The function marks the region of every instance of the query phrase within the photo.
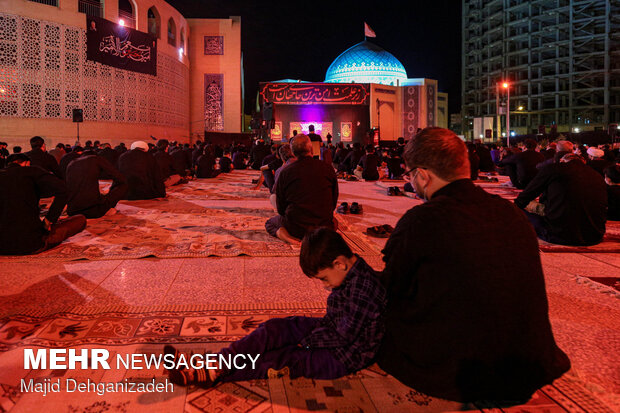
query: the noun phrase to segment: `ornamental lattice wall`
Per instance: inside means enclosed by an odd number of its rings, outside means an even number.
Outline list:
[[[25,118],[71,119],[73,108],[84,108],[84,121],[121,122],[189,129],[188,68],[176,59],[158,52],[157,77],[115,68],[86,60],[86,33],[84,29],[47,21],[42,21],[20,16],[0,13],[0,117]]]

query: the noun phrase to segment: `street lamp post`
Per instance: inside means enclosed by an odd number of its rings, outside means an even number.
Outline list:
[[[506,90],[507,94],[506,113],[506,118],[507,138],[507,147],[510,147],[510,84],[507,82],[503,82],[502,86]]]

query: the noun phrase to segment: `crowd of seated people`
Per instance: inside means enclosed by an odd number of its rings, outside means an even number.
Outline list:
[[[225,148],[198,141],[194,146],[161,139],[155,145],[142,141],[133,142],[128,149],[123,142],[113,148],[109,143],[87,140],[82,147],[79,143],[72,145],[59,143],[49,151],[43,138],[37,135],[30,139],[30,151],[23,153],[20,146],[13,147],[13,154],[9,154],[6,142],[0,142],[0,183],[6,196],[0,203],[0,221],[2,236],[0,240],[0,255],[11,255],[38,253],[54,246],[85,228],[87,219],[93,219],[116,213],[115,206],[121,199],[138,200],[166,197],[166,187],[186,182],[190,178],[212,178],[221,172],[226,173],[237,167],[241,169],[246,168],[247,148],[243,145],[232,144]],[[40,218],[40,198],[55,197],[44,217]],[[111,186],[105,194],[100,191],[99,180],[112,180]],[[59,219],[65,207],[69,218]],[[233,159],[238,161],[235,166]]]
[[[194,144],[180,144],[163,139],[154,144],[136,140],[129,149],[122,142],[113,148],[109,143],[88,140],[84,146],[59,143],[48,151],[43,138],[36,136],[30,140],[31,150],[25,153],[31,165],[42,168],[65,183],[68,193],[68,215],[83,215],[89,218],[99,217],[112,210],[120,199],[136,200],[165,197],[167,187],[185,182],[189,179],[209,179],[236,169],[252,168],[262,172],[257,187],[264,185],[269,189],[275,206],[277,176],[296,158],[288,145],[267,144],[264,139],[257,139],[251,148],[235,143],[225,146],[198,141]],[[600,242],[605,232],[605,221],[618,219],[618,148],[577,145],[564,139],[541,146],[532,138],[509,148],[483,143],[478,139],[467,145],[471,179],[476,180],[480,173],[499,173],[509,177],[511,185],[523,191],[515,202],[525,211],[541,238],[550,242],[572,245],[591,245]],[[313,141],[310,135],[313,156],[334,169],[338,176],[357,180],[400,179],[406,169],[402,155],[406,142],[402,137],[389,147],[362,146],[358,141],[354,143]],[[100,194],[97,184],[100,178],[114,181],[108,194]],[[0,142],[0,166],[7,166],[9,154],[6,143]],[[13,147],[13,153],[23,152],[21,147]],[[406,182],[405,190],[413,191],[413,186]]]

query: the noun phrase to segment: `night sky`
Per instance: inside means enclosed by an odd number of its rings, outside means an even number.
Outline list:
[[[323,81],[327,68],[338,55],[351,46],[364,40],[363,25],[365,20],[378,36],[370,40],[391,53],[404,65],[409,78],[425,78],[438,79],[439,91],[449,93],[449,113],[460,112],[461,32],[461,0],[360,1],[338,0],[297,1],[221,0],[202,1],[196,0],[169,0],[168,2],[188,18],[226,18],[230,16],[241,16],[246,96],[246,113],[251,112],[259,82],[288,78],[312,81]]]

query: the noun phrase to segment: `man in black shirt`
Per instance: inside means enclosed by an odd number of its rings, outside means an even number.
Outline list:
[[[360,159],[358,163],[358,168],[354,172],[358,179],[364,179],[368,181],[374,181],[379,179],[379,171],[378,173],[379,159],[375,153],[375,149],[373,145],[370,144],[366,146],[366,152]]]
[[[109,143],[104,143],[100,145],[100,149],[97,154],[107,160],[112,166],[116,168],[118,160],[120,153],[114,150]],[[111,179],[110,177],[105,179]]]
[[[69,194],[69,198],[67,206],[67,214],[72,215],[80,214],[89,219],[99,218],[104,215],[120,201],[127,191],[128,187],[124,176],[103,157],[96,155],[85,155],[71,162],[67,168],[66,183]],[[99,190],[99,178],[104,171],[106,176],[112,177],[113,183],[107,195],[102,195]]]
[[[5,167],[7,163],[7,159],[9,155],[9,151],[7,150],[7,146],[8,146],[6,142],[0,142],[0,169]]]
[[[172,170],[174,174],[177,174],[182,177],[186,177],[191,169],[191,151],[185,150],[190,147],[186,143],[187,147],[177,147],[174,151],[170,152],[171,159],[172,163]]]
[[[620,165],[613,165],[606,168],[604,172],[605,174],[605,181],[607,185],[608,205],[608,210],[607,219],[611,221],[620,221]]]
[[[243,148],[240,144],[234,151],[232,157],[232,161],[234,168],[234,169],[241,170],[246,169],[246,166],[247,167],[245,163],[246,157],[246,153],[245,148]]]
[[[43,138],[36,136],[30,139],[30,143],[32,150],[26,153],[26,154],[30,160],[31,166],[38,166],[52,173],[61,179],[62,177],[58,164],[55,157],[46,152],[46,146]]]
[[[150,199],[167,196],[163,178],[157,163],[152,155],[147,152],[149,148],[147,143],[143,141],[136,141],[131,146],[131,150],[126,152],[119,157],[118,166],[119,171],[126,177],[129,188],[125,199],[133,200]]]
[[[269,190],[271,193],[273,188],[275,178],[274,174],[277,169],[282,166],[283,162],[280,160],[278,152],[279,147],[276,143],[271,146],[271,154],[264,158],[260,169],[261,173],[261,179],[258,180],[260,185],[264,184]],[[255,189],[261,188],[258,185]]]
[[[538,171],[536,165],[544,161],[544,156],[535,150],[537,145],[536,141],[532,139],[526,139],[525,144],[526,150],[522,152],[508,156],[501,161],[497,165],[506,167],[512,183],[516,188],[521,189],[525,188],[530,181],[535,177]]]
[[[465,402],[481,400],[509,400],[525,402],[538,388],[553,381],[569,369],[571,363],[555,343],[549,321],[547,298],[536,236],[523,213],[510,202],[487,192],[472,183],[466,145],[450,130],[438,128],[426,128],[408,142],[404,153],[407,169],[405,175],[426,202],[409,210],[398,222],[383,251],[386,264],[383,277],[388,296],[385,336],[377,359],[380,367],[406,385],[431,396]]]
[[[574,146],[572,142],[563,140],[557,142],[556,146],[556,150],[554,150],[553,156],[549,158],[538,164],[537,164],[536,168],[539,170],[550,164],[555,164],[559,163],[561,159],[564,155],[572,153],[574,149]]]
[[[364,154],[364,153],[359,142],[355,142],[353,145],[353,150],[349,152],[343,161],[342,166],[339,165],[338,171],[342,169],[348,173],[353,173],[354,169],[359,163],[359,161]]]
[[[479,158],[479,171],[484,172],[495,172],[495,165],[493,161],[490,153],[490,149],[485,145],[484,145],[480,139],[475,139],[475,147],[476,153]]]
[[[230,158],[230,151],[231,150],[228,149],[224,150],[223,155],[219,160],[220,170],[221,173],[227,173],[231,172],[233,168],[233,164]]]
[[[539,237],[548,242],[565,245],[594,245],[600,243],[605,233],[607,198],[605,183],[602,176],[586,165],[584,159],[577,155],[569,154],[564,156],[559,164],[551,164],[540,170],[538,174],[515,200],[516,205],[525,209],[529,203],[539,196],[544,206],[544,216],[526,212]]]
[[[271,218],[266,222],[266,229],[272,235],[290,243],[297,244],[308,230],[320,227],[334,228],[333,214],[338,198],[338,182],[333,168],[325,163],[312,157],[312,145],[310,140],[306,135],[298,134],[292,142],[292,150],[297,160],[284,167],[280,172],[275,187],[276,200],[278,215]]]
[[[14,154],[8,157],[9,164],[7,168],[0,171],[0,186],[4,195],[0,199],[0,254],[7,255],[20,255],[37,253],[53,247],[59,244],[67,238],[83,230],[86,224],[85,216],[78,215],[64,220],[59,219],[67,200],[67,192],[65,184],[62,180],[39,167],[31,166],[29,158],[24,154]],[[39,215],[39,201],[41,197],[51,197],[55,197],[43,221]]]
[[[72,151],[64,155],[61,159],[59,166],[60,171],[63,178],[65,178],[67,169],[69,164],[74,160],[78,158],[82,155],[84,151],[81,146],[75,146]]]
[[[157,151],[153,155],[157,163],[160,170],[160,173],[164,180],[164,186],[169,187],[183,182],[180,174],[175,174],[173,168],[173,163],[172,156],[168,152],[170,147],[168,139],[160,139],[157,143]]]
[[[320,150],[323,144],[322,137],[319,135],[315,133],[315,126],[311,124],[308,128],[309,132],[307,136],[308,136],[312,144],[313,152],[313,156],[315,159],[319,159],[320,155]]]
[[[269,155],[270,151],[270,147],[266,145],[263,139],[259,139],[254,147],[250,150],[250,166],[252,169],[259,170],[262,165],[262,162],[265,157]]]

